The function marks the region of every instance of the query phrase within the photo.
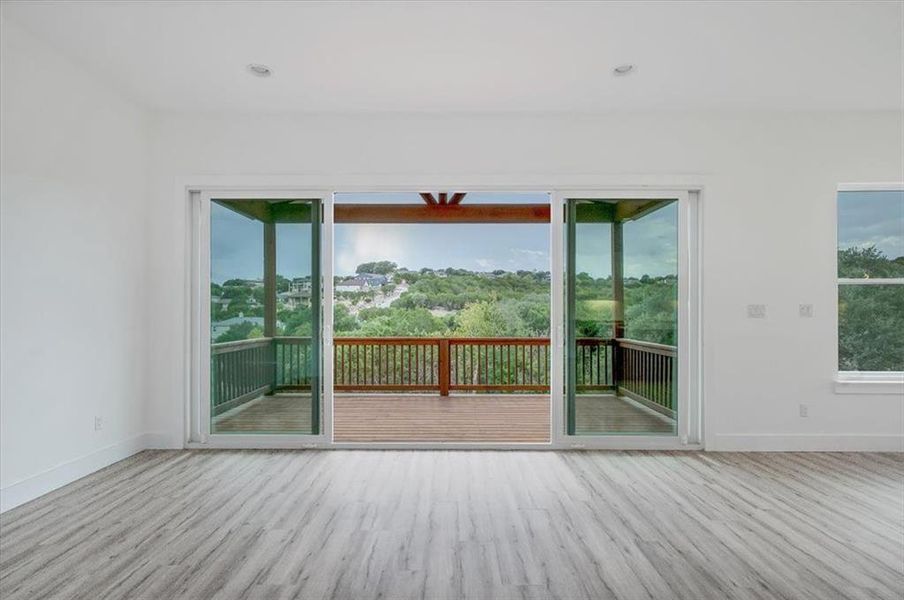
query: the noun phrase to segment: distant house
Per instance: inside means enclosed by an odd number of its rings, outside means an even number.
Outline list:
[[[387,276],[380,274],[365,273],[363,274],[359,274],[356,279],[367,281],[370,287],[379,287],[386,284],[389,280]]]
[[[374,287],[380,287],[372,285],[368,279],[363,276],[356,277],[344,280],[338,283],[334,289],[338,292],[361,292],[368,291]]]
[[[280,303],[293,310],[301,306],[309,305],[311,300],[311,288],[309,282],[301,282],[297,283],[293,282],[290,286],[289,291],[278,293],[277,297]]]

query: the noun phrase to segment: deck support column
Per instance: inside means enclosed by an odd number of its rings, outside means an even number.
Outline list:
[[[276,263],[276,224],[272,222],[263,222],[264,286],[264,337],[273,339],[268,348],[267,368],[269,372],[270,388],[269,394],[276,390],[276,346],[275,337],[277,332]]]
[[[613,382],[617,396],[619,385],[623,378],[623,360],[622,351],[617,340],[623,338],[625,333],[624,267],[623,228],[623,222],[612,222],[611,250],[613,290],[613,335],[615,339],[613,343]]]

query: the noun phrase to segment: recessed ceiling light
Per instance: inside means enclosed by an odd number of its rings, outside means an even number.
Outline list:
[[[613,70],[613,74],[619,76],[623,76],[633,72],[635,68],[633,64],[621,64],[623,65],[616,66]]]
[[[271,69],[265,65],[252,63],[247,65],[248,71],[252,74],[259,77],[269,77],[272,73]]]

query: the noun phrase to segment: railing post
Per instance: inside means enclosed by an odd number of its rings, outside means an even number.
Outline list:
[[[448,396],[449,392],[451,375],[450,352],[450,345],[448,339],[441,339],[439,342],[439,363],[438,368],[440,392],[440,396]]]
[[[279,384],[278,378],[277,357],[277,340],[275,337],[270,339],[270,343],[266,348],[267,371],[270,382],[270,394],[273,394],[276,390]]]

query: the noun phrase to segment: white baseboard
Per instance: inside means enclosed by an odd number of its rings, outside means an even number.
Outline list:
[[[144,449],[183,449],[183,443],[180,437],[164,433],[146,433],[144,434],[146,442]]]
[[[164,447],[168,436],[154,433],[144,433],[95,451],[0,489],[0,511],[1,513],[34,499],[103,468],[146,449]]]
[[[904,452],[904,435],[889,434],[774,434],[715,434],[712,442],[707,444],[707,451],[819,451],[880,452]]]

